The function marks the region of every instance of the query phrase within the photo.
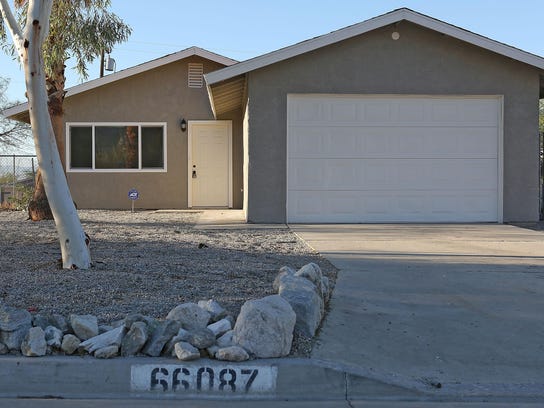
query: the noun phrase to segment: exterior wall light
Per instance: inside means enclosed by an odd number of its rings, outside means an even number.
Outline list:
[[[183,117],[180,122],[180,128],[182,132],[185,132],[187,129],[187,122]]]

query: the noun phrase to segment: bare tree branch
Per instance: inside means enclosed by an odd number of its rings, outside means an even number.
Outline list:
[[[12,120],[0,116],[0,150],[4,148],[23,148],[32,142],[32,135],[30,126],[26,123]],[[17,103],[10,103],[6,96],[6,92],[9,82],[7,79],[0,77],[0,112],[16,104]]]

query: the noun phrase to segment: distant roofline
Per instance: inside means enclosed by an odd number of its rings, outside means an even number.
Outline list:
[[[66,93],[66,97],[72,96],[84,92],[94,89],[119,80],[148,71],[152,69],[184,59],[191,56],[198,56],[228,66],[232,65],[239,62],[229,58],[198,47],[193,46],[175,53],[164,56],[120,71],[115,73],[68,88]],[[5,117],[11,117],[22,113],[28,110],[28,103],[24,102],[4,110],[2,113]]]

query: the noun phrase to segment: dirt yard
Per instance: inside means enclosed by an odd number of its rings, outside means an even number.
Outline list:
[[[201,214],[185,212],[80,210],[79,214],[85,230],[92,238],[91,251],[94,267],[88,270],[59,270],[60,249],[53,221],[31,222],[24,212],[0,211],[0,302],[42,314],[58,313],[66,316],[71,313],[96,315],[101,323],[109,323],[136,312],[162,319],[174,307],[181,303],[214,298],[236,317],[244,301],[273,294],[272,283],[279,268],[285,265],[298,268],[309,262],[316,262],[334,285],[336,269],[284,226],[268,229],[254,227],[245,229],[195,229],[194,225]]]

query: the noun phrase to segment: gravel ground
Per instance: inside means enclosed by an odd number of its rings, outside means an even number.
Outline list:
[[[79,215],[85,230],[92,237],[91,252],[94,267],[88,270],[59,270],[60,249],[53,221],[31,222],[24,212],[0,211],[0,302],[42,314],[58,313],[66,316],[71,313],[96,315],[101,323],[109,323],[136,312],[162,319],[172,308],[181,303],[209,299],[215,299],[236,317],[244,301],[273,294],[272,283],[279,268],[286,265],[298,268],[309,262],[316,262],[334,286],[336,269],[286,228],[263,229],[259,228],[214,230],[194,229],[199,213],[181,212],[80,210]],[[308,355],[312,344],[309,340],[295,336],[292,355]]]

